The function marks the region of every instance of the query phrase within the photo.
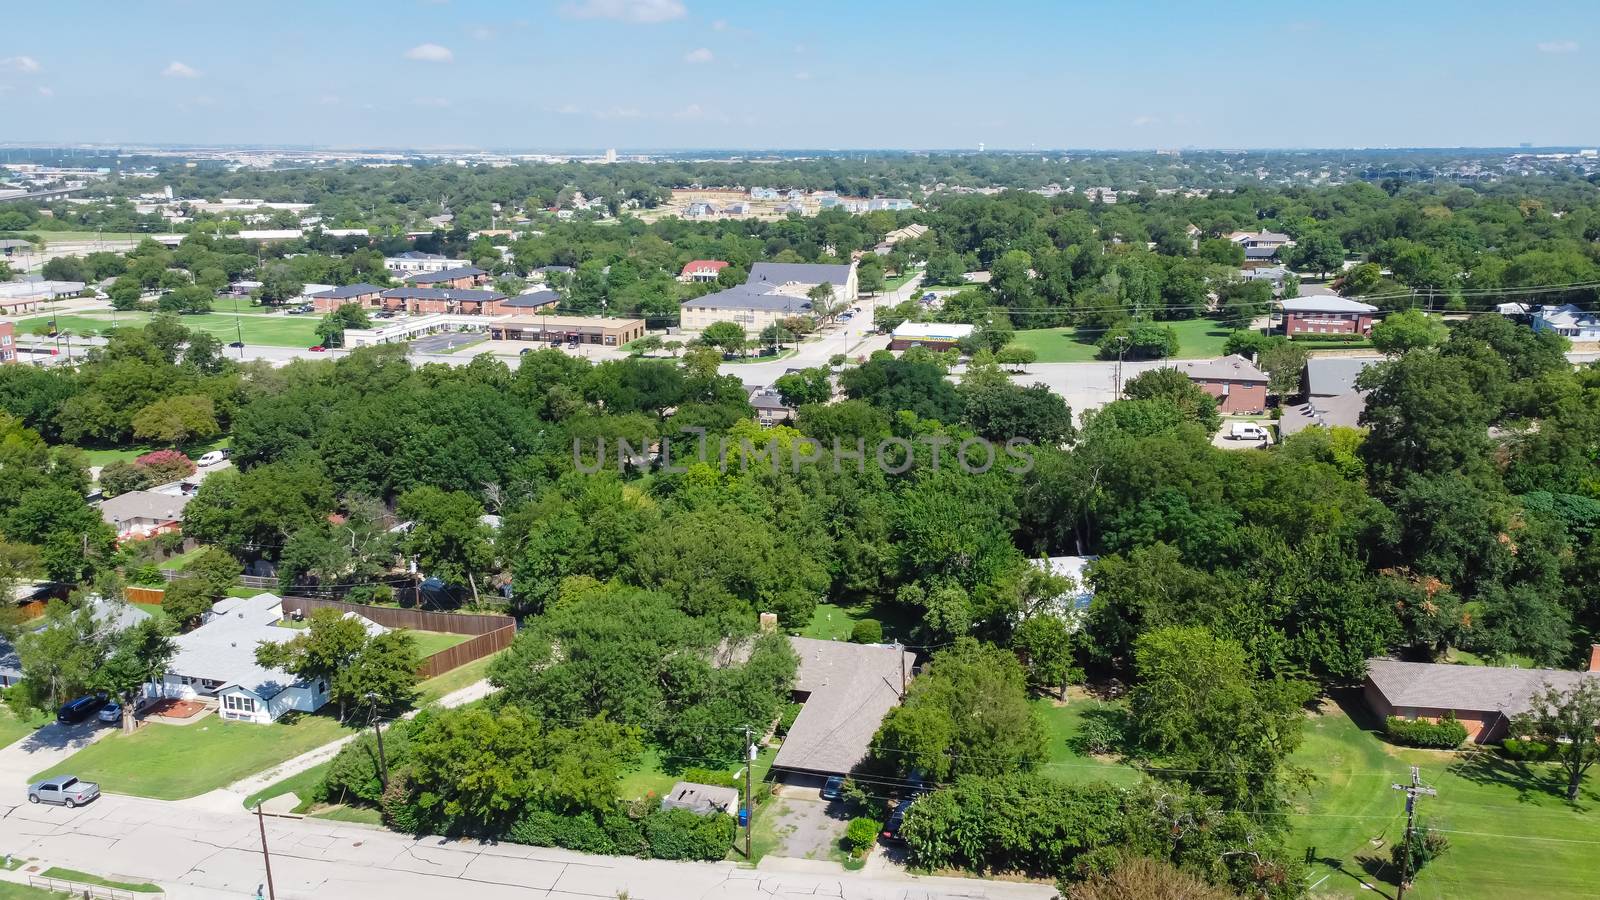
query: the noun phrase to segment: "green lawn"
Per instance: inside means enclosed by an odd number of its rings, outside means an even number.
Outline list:
[[[1084,694],[1079,690],[1069,690],[1069,701],[1064,704],[1050,697],[1036,698],[1033,702],[1044,724],[1049,755],[1045,770],[1049,775],[1073,782],[1105,780],[1121,783],[1134,783],[1142,776],[1133,768],[1110,759],[1078,754],[1067,742],[1077,734],[1087,714],[1100,710],[1121,710],[1125,704],[1107,703]]]
[[[31,781],[66,772],[100,784],[107,791],[168,800],[189,798],[229,784],[350,733],[331,715],[302,715],[270,725],[227,722],[213,715],[195,724],[187,726],[148,724],[131,735],[113,734],[79,751],[60,765],[34,776]]]
[[[489,664],[500,654],[496,653],[476,660],[431,679],[426,680],[418,685],[419,705],[434,702],[451,693],[486,678]]]
[[[179,321],[187,328],[208,332],[227,343],[243,338],[245,343],[272,346],[307,347],[321,342],[314,330],[320,318],[314,315],[293,316],[241,315],[214,312],[207,314],[182,316]],[[153,318],[151,313],[105,310],[54,316],[58,328],[69,329],[73,334],[100,333],[111,327],[143,326]],[[51,319],[50,313],[19,320],[18,334],[29,333],[36,322]]]
[[[884,293],[891,293],[902,287],[921,271],[914,268],[900,275],[885,278],[885,288]]]
[[[60,893],[53,893],[45,890],[11,882],[0,881],[0,900],[50,900],[50,898],[61,898],[69,895]]]
[[[410,632],[416,640],[419,655],[424,658],[472,639],[472,635],[413,630]]]
[[[657,749],[653,747],[647,747],[641,756],[639,765],[633,770],[623,775],[618,785],[618,796],[624,800],[634,800],[649,796],[661,797],[667,794],[679,778],[665,772],[663,762]]]
[[[138,447],[114,449],[85,449],[89,465],[102,467],[112,462],[121,461],[131,462],[138,457],[150,452],[169,448],[163,446],[143,445]],[[199,442],[183,449],[191,459],[197,458],[210,450],[229,447],[231,440],[228,436],[222,436],[206,442]]]
[[[1020,330],[1015,333],[1014,345],[1033,349],[1038,355],[1038,361],[1047,363],[1092,361],[1098,359],[1098,350],[1094,342],[1099,339],[1100,331],[1080,333],[1076,327]],[[1213,358],[1223,355],[1223,345],[1232,331],[1210,319],[1179,320],[1159,323],[1172,327],[1177,333],[1179,342],[1178,359]]]
[[[8,705],[0,704],[0,746],[9,746],[51,720],[50,716],[43,712],[37,712],[20,718]]]
[[[59,867],[51,867],[40,873],[43,877],[60,879],[142,893],[160,893],[164,890],[155,884],[139,882],[125,882],[112,880],[88,873]]]
[[[1591,773],[1577,804],[1566,803],[1559,774],[1551,765],[1514,763],[1491,751],[1453,753],[1393,748],[1332,705],[1308,723],[1305,744],[1294,760],[1309,767],[1319,778],[1309,797],[1298,804],[1293,819],[1295,845],[1307,847],[1316,859],[1311,876],[1314,897],[1372,897],[1360,881],[1372,883],[1386,896],[1392,895],[1396,873],[1386,866],[1392,842],[1403,836],[1403,798],[1389,785],[1408,779],[1408,766],[1419,765],[1423,782],[1439,791],[1437,796],[1419,799],[1419,817],[1448,832],[1451,848],[1417,877],[1415,895],[1420,898],[1591,897],[1600,874],[1600,815],[1600,774]]]
[[[853,626],[859,619],[876,617],[882,626],[885,641],[892,641],[899,637],[908,636],[915,623],[905,615],[905,607],[901,606],[819,603],[815,609],[810,623],[798,632],[799,636],[825,640],[849,640]]]

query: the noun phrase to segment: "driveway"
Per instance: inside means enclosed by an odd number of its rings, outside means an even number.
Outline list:
[[[0,795],[15,791],[19,795],[33,775],[60,764],[79,750],[117,730],[115,725],[104,725],[92,719],[88,722],[67,726],[52,722],[0,750]]]
[[[807,789],[781,790],[771,803],[758,811],[756,815],[772,817],[770,823],[778,838],[778,845],[771,853],[778,856],[800,859],[827,860],[848,826],[847,804],[822,800],[813,786]]]

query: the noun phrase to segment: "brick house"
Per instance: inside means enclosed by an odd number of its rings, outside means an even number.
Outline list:
[[[18,357],[14,323],[9,322],[0,322],[0,365],[16,362]]]
[[[1369,659],[1363,692],[1364,700],[1375,715],[1385,720],[1389,717],[1437,722],[1449,711],[1467,730],[1469,741],[1479,744],[1498,742],[1508,736],[1512,718],[1528,711],[1533,696],[1549,685],[1565,691],[1585,679],[1600,677],[1600,644],[1592,647],[1588,671],[1557,670],[1406,662],[1390,659]]]
[[[1220,359],[1182,364],[1181,369],[1197,386],[1218,400],[1219,411],[1225,414],[1258,414],[1265,411],[1267,393],[1268,377],[1249,360],[1235,354]]]
[[[405,279],[407,285],[417,287],[443,289],[471,289],[488,284],[491,280],[489,273],[474,266],[465,266],[433,272],[420,273],[409,276]]]
[[[358,283],[333,288],[329,290],[314,293],[309,296],[315,311],[324,313],[333,311],[344,305],[355,303],[366,309],[381,309],[381,299],[385,289],[368,283]]]
[[[384,291],[382,295],[382,309],[414,315],[445,314],[476,315],[499,315],[506,296],[498,291],[465,289],[403,287]]]
[[[1355,334],[1370,336],[1372,326],[1379,316],[1375,306],[1335,295],[1328,294],[1306,296],[1279,301],[1283,312],[1285,334],[1291,337],[1324,334]]]

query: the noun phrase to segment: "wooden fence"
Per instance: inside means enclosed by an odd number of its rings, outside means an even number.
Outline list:
[[[129,586],[125,588],[126,599],[131,603],[159,604],[163,603],[165,590],[160,588]]]
[[[515,620],[507,616],[441,613],[410,609],[367,605],[304,597],[283,597],[282,603],[285,614],[297,612],[309,616],[314,610],[326,608],[355,613],[386,627],[457,634],[473,635],[472,639],[427,656],[418,669],[419,678],[431,678],[509,647],[516,633]]]

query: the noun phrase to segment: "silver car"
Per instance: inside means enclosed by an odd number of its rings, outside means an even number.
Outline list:
[[[28,788],[28,800],[32,803],[48,802],[61,804],[70,809],[89,802],[97,798],[101,794],[99,784],[82,781],[73,776],[62,776],[35,783]]]

